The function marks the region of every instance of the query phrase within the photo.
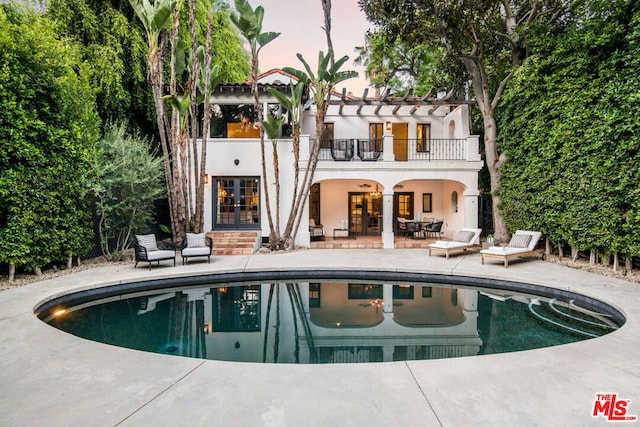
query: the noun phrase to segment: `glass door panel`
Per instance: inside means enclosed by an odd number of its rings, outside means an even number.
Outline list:
[[[364,213],[363,204],[364,198],[363,193],[349,193],[349,214],[350,218],[349,221],[351,228],[355,234],[363,234],[363,211]]]
[[[382,197],[372,197],[371,195],[367,195],[367,201],[366,222],[367,226],[366,235],[375,235],[381,233],[382,219]]]
[[[240,217],[240,224],[258,224],[259,190],[258,179],[252,178],[239,178],[239,191],[240,197],[239,201]]]
[[[217,201],[216,218],[215,223],[218,225],[235,225],[235,184],[233,178],[220,178],[216,180],[217,196]]]

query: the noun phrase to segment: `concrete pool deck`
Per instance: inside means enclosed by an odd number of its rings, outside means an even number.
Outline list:
[[[205,426],[534,426],[600,426],[610,424],[603,416],[592,418],[595,393],[617,393],[619,399],[630,399],[627,415],[640,415],[640,285],[536,260],[514,261],[506,270],[501,263],[488,262],[482,266],[479,253],[456,256],[428,256],[427,249],[355,250],[306,250],[279,254],[213,257],[211,264],[197,261],[174,267],[168,262],[152,268],[131,265],[98,268],[0,292],[0,426],[46,425],[51,426]],[[342,365],[269,365],[202,360],[134,351],[80,339],[46,325],[33,314],[33,309],[45,299],[74,290],[138,280],[218,272],[325,268],[439,273],[513,280],[570,290],[600,299],[620,309],[628,320],[620,330],[599,338],[550,348],[513,353],[438,360]]]

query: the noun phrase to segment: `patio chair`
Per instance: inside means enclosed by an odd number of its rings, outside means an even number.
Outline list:
[[[211,255],[213,242],[211,238],[206,236],[205,233],[194,234],[192,233],[187,233],[181,245],[182,264],[184,265],[186,258],[206,256],[208,259],[209,264]]]
[[[363,161],[377,161],[380,157],[381,153],[379,140],[357,139],[357,145],[358,157]]]
[[[405,235],[405,239],[407,235],[406,220],[406,219],[401,217],[397,217],[398,227],[398,235]]]
[[[519,257],[530,256],[536,254],[535,248],[541,236],[541,232],[536,232],[519,230],[512,236],[511,240],[507,246],[492,246],[489,248],[480,251],[482,258],[482,265],[485,259],[496,259],[504,262],[504,267],[507,268],[509,259]]]
[[[427,238],[430,235],[436,236],[441,239],[441,234],[443,225],[443,221],[435,221],[435,222],[428,224],[424,227],[424,232]]]
[[[438,240],[434,243],[428,245],[429,249],[429,256],[431,256],[432,251],[445,253],[447,260],[452,251],[467,251],[468,249],[479,248],[480,246],[480,240],[481,228],[462,228],[456,235],[452,241],[448,241]]]
[[[321,224],[316,224],[315,219],[313,218],[309,218],[309,229],[311,240],[315,238],[319,239],[324,240],[325,237],[323,225]]]
[[[413,239],[421,239],[426,237],[426,236],[420,222],[410,221],[406,221],[405,224],[407,232],[408,235]]]
[[[332,141],[331,150],[331,154],[334,160],[339,161],[349,161],[353,158],[354,152],[354,145],[353,140],[347,139],[338,139]]]
[[[151,270],[151,262],[157,262],[159,266],[161,260],[173,259],[175,268],[175,256],[176,258],[175,250],[168,250],[158,249],[158,245],[154,234],[148,234],[144,235],[136,235],[136,242],[134,243],[135,263],[134,268],[137,267],[138,262],[149,262],[149,270]]]

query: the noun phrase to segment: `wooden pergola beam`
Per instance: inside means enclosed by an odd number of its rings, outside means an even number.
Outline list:
[[[361,112],[363,106],[368,103],[366,99],[368,94],[368,88],[365,88],[363,92],[363,95],[360,103],[356,112],[359,116]]]
[[[374,112],[375,115],[378,115],[379,111],[384,104],[386,100],[389,95],[390,91],[387,89],[384,94]]]

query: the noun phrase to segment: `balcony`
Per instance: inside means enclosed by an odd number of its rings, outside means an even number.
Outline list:
[[[384,139],[335,139],[322,141],[318,161],[336,161],[340,162],[351,161],[387,161],[391,159],[395,161],[474,161],[479,160],[477,135],[468,138],[458,139],[431,139],[427,140],[411,139],[394,139],[390,137]],[[385,156],[385,148],[393,154]],[[475,153],[470,150],[475,147]]]

